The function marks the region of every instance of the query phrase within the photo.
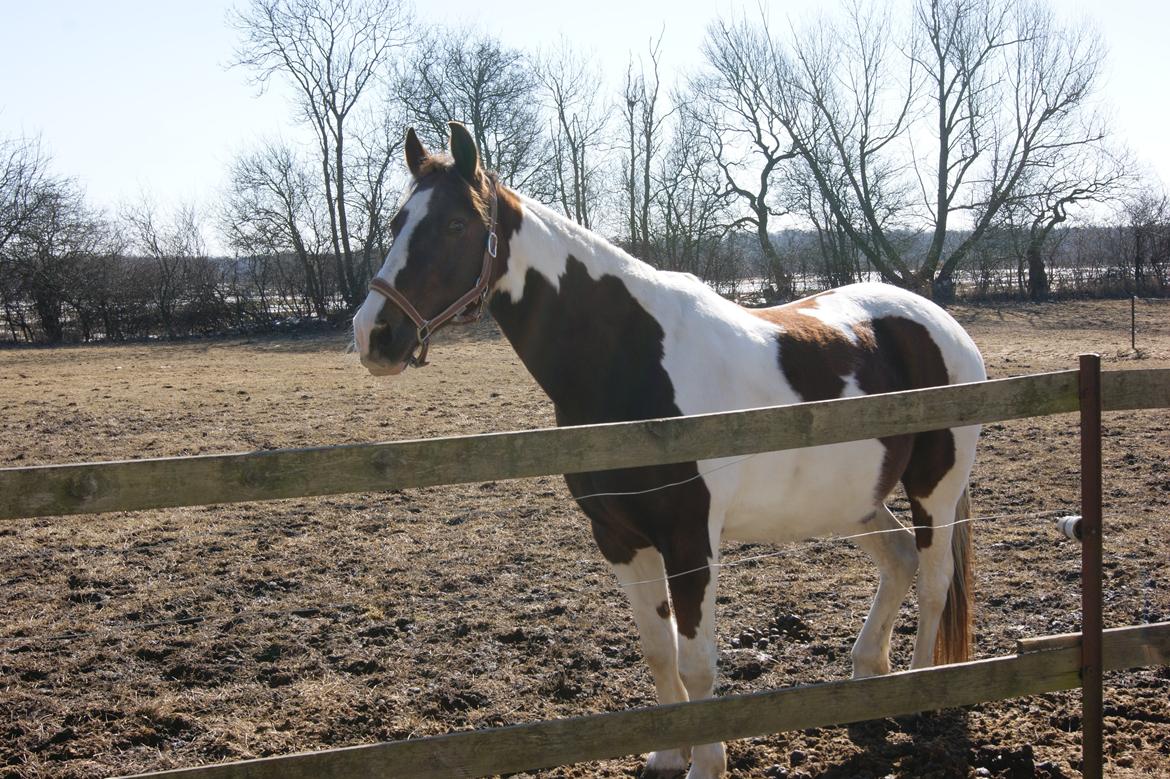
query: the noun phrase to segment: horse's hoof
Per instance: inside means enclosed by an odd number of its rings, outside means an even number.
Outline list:
[[[639,779],[682,779],[687,771],[687,766],[668,770],[656,769],[652,769],[645,767],[639,775]]]
[[[854,665],[852,678],[856,680],[878,676],[888,675],[891,670],[889,663],[881,663],[869,664],[859,663]]]

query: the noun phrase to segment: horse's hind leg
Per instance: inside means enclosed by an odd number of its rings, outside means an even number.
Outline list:
[[[930,546],[919,549],[920,565],[918,588],[919,619],[911,668],[916,669],[932,666],[939,627],[954,569],[954,563],[951,543],[953,527],[935,527],[931,535]],[[950,524],[954,513],[955,502],[936,500],[912,500],[911,505],[917,521],[920,511],[937,524]]]
[[[651,671],[660,704],[683,702],[688,699],[679,671],[675,620],[669,603],[665,569],[662,556],[652,547],[636,550],[627,564],[611,564],[631,604],[635,621],[639,630],[644,657]],[[642,777],[675,777],[687,769],[689,758],[684,749],[654,751],[648,757]]]
[[[874,532],[874,535],[862,535],[854,540],[873,560],[879,569],[880,575],[879,585],[863,627],[852,649],[853,677],[859,678],[890,673],[889,651],[894,620],[914,578],[918,560],[913,534],[902,526],[883,503],[879,505],[871,521],[865,523],[863,532]]]
[[[911,667],[916,669],[933,666],[939,629],[955,567],[952,539],[957,508],[966,485],[974,459],[975,444],[979,433],[977,426],[919,434],[916,439],[915,448],[903,480],[910,503],[919,554],[918,595],[919,620]],[[945,471],[939,471],[938,462],[945,462],[948,450],[953,453],[953,461]]]

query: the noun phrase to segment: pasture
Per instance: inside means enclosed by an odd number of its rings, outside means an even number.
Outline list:
[[[551,478],[249,505],[5,522],[0,529],[0,757],[14,776],[96,776],[447,732],[650,704],[654,697],[624,600],[560,478]],[[469,332],[443,332],[431,354],[432,366],[387,383],[367,376],[338,335],[0,352],[0,466],[189,454],[446,435],[552,425],[552,408],[489,322]],[[1014,515],[976,523],[977,657],[1010,653],[1017,638],[1077,629],[1079,550],[1055,534],[1053,516],[1018,516],[1077,509],[1076,419],[1069,415],[988,426],[972,482],[974,515]],[[1080,699],[1069,692],[902,720],[784,734],[728,744],[731,776],[966,776],[977,766],[999,775],[1076,776]],[[794,544],[781,556],[724,570],[720,600],[720,692],[743,692],[849,676],[849,649],[872,595],[874,571],[848,542],[830,541]],[[1105,417],[1105,626],[1170,617],[1170,411]],[[1080,302],[1046,306],[958,307],[955,312],[983,350],[991,378],[1074,367],[1078,352],[1099,351],[1111,367],[1170,367],[1170,304],[1139,304],[1139,361],[1128,352],[1128,302]],[[1163,668],[1107,676],[1106,749],[1109,776],[1158,774],[1170,761],[1170,672]],[[627,776],[638,770],[639,758],[544,771],[544,776]],[[895,630],[894,663],[907,666],[913,616]],[[728,562],[771,549],[734,544],[724,549]]]

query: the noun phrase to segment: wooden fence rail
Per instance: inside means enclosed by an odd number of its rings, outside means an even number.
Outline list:
[[[485,776],[616,757],[673,747],[749,737],[797,729],[828,726],[1081,687],[1079,633],[1020,642],[1019,654],[858,680],[841,681],[678,704],[422,738],[139,775],[177,779],[339,779],[343,777],[393,777],[397,779],[443,779]],[[1170,622],[1104,631],[1103,669],[1114,670],[1170,663]]]
[[[671,463],[797,448],[965,425],[1071,412],[1078,409],[1076,370],[906,392],[667,419],[446,438],[234,454],[0,469],[0,519],[147,509],[301,497],[472,482]],[[1103,373],[1104,411],[1170,407],[1170,368]]]

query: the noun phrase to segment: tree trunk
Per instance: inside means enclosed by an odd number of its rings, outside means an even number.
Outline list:
[[[794,287],[792,275],[784,268],[780,258],[771,242],[768,230],[768,212],[765,205],[762,209],[756,209],[756,215],[757,237],[768,267],[777,286],[777,294],[784,299],[791,299],[794,295]]]
[[[1142,267],[1144,258],[1143,245],[1143,235],[1144,229],[1140,226],[1134,226],[1134,295],[1141,295],[1141,282],[1143,274]]]
[[[636,102],[627,98],[628,118],[629,146],[630,156],[628,178],[628,213],[630,244],[631,251],[637,240],[637,196],[637,152],[634,109]]]
[[[648,102],[646,108],[650,112],[648,116],[644,118],[643,185],[640,224],[641,232],[642,259],[649,260],[650,232],[649,217],[651,194],[651,169],[653,146],[653,113],[655,106],[653,102]]]
[[[342,266],[345,274],[340,281],[345,305],[348,310],[354,310],[359,302],[358,283],[355,277],[355,270],[352,250],[350,242],[344,190],[343,121],[341,117],[336,117],[335,167],[334,172],[336,180],[336,205],[338,220],[338,227],[343,255]]]
[[[327,209],[329,214],[331,241],[334,252],[335,271],[337,280],[337,284],[342,294],[343,301],[348,307],[348,297],[339,234],[337,219],[334,204],[332,181],[329,170],[329,158],[326,148],[322,161],[322,168]]]
[[[1028,298],[1034,302],[1040,302],[1048,299],[1050,292],[1049,281],[1041,251],[1042,246],[1037,242],[1031,241],[1026,250],[1026,258],[1028,270]]]
[[[934,277],[927,268],[923,268],[904,277],[893,276],[892,278],[886,278],[886,271],[882,269],[884,279],[926,298],[934,300],[939,292],[945,293],[948,285],[944,284],[940,287],[938,282],[947,277]]]

